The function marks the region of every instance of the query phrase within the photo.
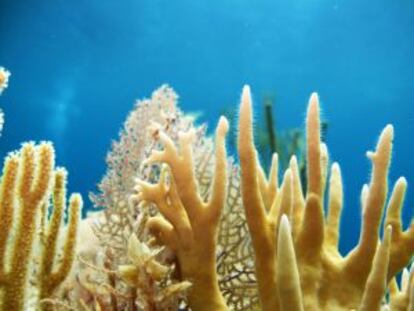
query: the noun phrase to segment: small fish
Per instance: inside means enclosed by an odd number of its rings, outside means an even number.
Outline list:
[[[2,93],[8,86],[9,76],[10,78],[11,73],[3,67],[0,67],[0,96]]]

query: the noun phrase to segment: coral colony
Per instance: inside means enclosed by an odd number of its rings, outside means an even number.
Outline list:
[[[223,116],[218,122],[214,139],[206,135],[206,125],[196,125],[193,118],[183,113],[177,106],[178,97],[170,87],[164,85],[153,93],[151,98],[137,102],[107,157],[108,170],[99,185],[99,192],[89,196],[95,206],[102,209],[80,220],[81,197],[74,193],[66,204],[66,170],[54,167],[54,147],[49,143],[24,143],[22,148],[6,157],[0,188],[0,310],[181,310],[185,309],[198,310],[414,310],[414,272],[408,268],[414,252],[414,222],[405,231],[401,222],[401,211],[407,184],[404,178],[398,179],[388,197],[388,174],[394,133],[391,125],[385,126],[375,150],[367,154],[372,164],[371,180],[361,189],[362,227],[358,245],[344,257],[338,250],[340,220],[343,201],[343,188],[339,164],[330,162],[327,146],[322,143],[318,95],[312,94],[308,107],[306,125],[306,188],[304,192],[297,157],[292,156],[284,173],[279,175],[278,155],[274,154],[268,175],[259,162],[259,155],[253,140],[252,101],[249,86],[244,86],[241,98],[238,135],[238,163],[226,153],[225,140],[230,126]],[[7,87],[9,73],[0,67],[0,93]],[[395,279],[400,270],[402,274],[400,285]],[[70,217],[63,221],[66,212]]]

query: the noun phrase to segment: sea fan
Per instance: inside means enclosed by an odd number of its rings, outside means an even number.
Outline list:
[[[195,126],[193,118],[182,113],[177,106],[178,97],[170,87],[163,85],[153,93],[151,99],[147,99],[137,102],[134,110],[129,115],[121,132],[119,141],[113,143],[112,151],[107,155],[108,171],[99,186],[101,192],[97,194],[91,194],[91,198],[95,205],[104,209],[95,224],[95,230],[103,245],[116,251],[118,264],[125,261],[129,236],[136,230],[138,217],[148,206],[150,215],[157,211],[150,205],[139,202],[128,203],[128,197],[132,194],[135,178],[147,181],[154,181],[158,179],[159,171],[156,167],[150,167],[142,164],[153,150],[162,149],[157,140],[157,135],[160,129],[164,132],[176,143],[178,142],[178,133],[193,129],[195,134],[193,149],[195,174],[199,192],[201,197],[206,199],[210,194],[214,168],[214,150],[211,138],[207,137],[205,125]],[[253,308],[258,302],[254,273],[253,255],[240,194],[239,170],[233,159],[228,158],[228,195],[219,229],[218,250],[217,256],[218,264],[219,283],[222,291],[228,302],[236,310],[247,310]]]

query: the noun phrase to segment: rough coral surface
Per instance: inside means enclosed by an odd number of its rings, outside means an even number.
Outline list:
[[[5,161],[0,189],[0,284],[2,291],[0,301],[0,310],[23,310],[29,307],[28,300],[35,300],[29,305],[33,307],[47,309],[47,304],[42,305],[42,300],[52,297],[56,289],[67,275],[74,260],[74,249],[76,242],[76,231],[82,202],[79,195],[72,195],[70,202],[70,219],[67,231],[67,236],[60,259],[56,259],[57,240],[58,232],[62,225],[62,214],[65,207],[65,187],[66,173],[62,168],[55,171],[54,162],[54,150],[51,144],[45,143],[36,146],[32,143],[25,143],[20,151],[8,156]],[[54,188],[54,209],[49,221],[48,212],[50,191]],[[40,255],[33,250],[38,240],[42,249]],[[40,264],[40,271],[36,271]]]

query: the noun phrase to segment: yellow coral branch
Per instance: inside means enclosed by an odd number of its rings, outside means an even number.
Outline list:
[[[68,237],[59,269],[53,272],[53,265],[56,255],[56,245],[62,220],[65,202],[66,170],[58,169],[54,175],[54,149],[50,143],[43,143],[37,146],[32,143],[25,143],[19,153],[13,154],[6,158],[0,190],[0,278],[3,294],[0,299],[0,310],[23,310],[26,306],[28,282],[30,272],[29,267],[33,267],[33,260],[32,250],[36,237],[36,232],[40,232],[39,239],[42,246],[40,261],[40,271],[35,281],[40,299],[50,298],[55,288],[69,272],[73,261],[76,238],[76,229],[81,207],[81,200],[79,196],[74,197],[71,201],[72,210],[68,227]],[[55,179],[54,188],[54,201],[55,207],[46,236],[44,234],[46,223],[50,191],[53,175]],[[49,304],[44,304],[42,308],[52,308]],[[40,223],[37,218],[41,212]],[[13,238],[8,238],[9,234]]]
[[[68,223],[66,229],[66,237],[64,243],[60,261],[56,270],[51,270],[50,275],[44,275],[44,278],[49,278],[48,282],[49,284],[49,290],[42,294],[46,297],[51,296],[56,289],[65,279],[68,275],[74,261],[75,255],[75,251],[77,240],[77,231],[79,223],[80,217],[80,212],[82,208],[83,204],[81,196],[78,194],[72,194],[69,200],[69,218]],[[47,252],[44,256],[48,256]]]
[[[350,255],[347,263],[348,269],[354,271],[357,276],[364,280],[368,276],[373,258],[377,247],[379,228],[388,190],[388,184],[387,179],[389,166],[391,157],[393,134],[393,127],[389,125],[383,131],[380,136],[376,151],[367,153],[373,164],[373,170],[365,205],[363,209],[363,213],[362,228],[359,243],[357,247]]]
[[[292,218],[292,235],[296,238],[299,232],[302,221],[305,206],[305,202],[302,190],[302,188],[296,156],[292,156],[290,163],[290,169],[292,173],[292,182],[293,192],[292,197],[293,195]]]
[[[343,187],[342,182],[341,171],[338,163],[334,163],[331,168],[331,174],[329,188],[329,196],[328,213],[326,227],[325,231],[326,239],[326,244],[332,251],[337,252],[339,244],[339,237],[340,221],[343,204]]]
[[[226,118],[221,118],[218,124],[216,132],[215,164],[214,177],[211,187],[212,191],[208,202],[204,202],[199,195],[194,172],[192,151],[194,138],[193,131],[180,134],[179,148],[176,148],[172,140],[162,132],[159,136],[165,150],[153,153],[148,160],[147,163],[162,162],[169,165],[162,165],[159,183],[154,185],[139,180],[135,200],[151,202],[155,204],[162,215],[150,218],[147,224],[151,232],[155,234],[164,244],[168,246],[176,253],[180,267],[182,278],[190,281],[193,285],[189,292],[189,304],[193,310],[228,310],[218,286],[216,267],[216,247],[219,218],[225,202],[227,185],[227,169],[225,143],[225,136],[228,130],[228,124]]]
[[[377,250],[373,262],[373,267],[371,271],[367,280],[366,285],[362,299],[361,304],[358,310],[361,311],[375,311],[380,309],[382,301],[386,291],[387,285],[387,277],[389,260],[391,239],[392,231],[392,227],[388,226],[386,229],[383,241]]]
[[[44,143],[36,147],[30,143],[22,147],[19,166],[21,171],[18,183],[18,195],[20,207],[17,216],[17,224],[15,233],[14,242],[11,248],[10,263],[10,270],[5,273],[6,285],[4,288],[4,297],[2,306],[4,310],[21,310],[24,308],[25,294],[25,289],[27,281],[28,270],[36,228],[36,215],[41,206],[42,202],[47,199],[49,187],[51,181],[54,164],[54,151],[51,144]]]
[[[307,174],[308,186],[308,194],[313,193],[317,195],[322,196],[322,181],[323,177],[322,173],[321,152],[320,125],[320,116],[319,99],[317,94],[313,93],[310,98],[308,107],[306,127],[307,131],[307,164],[308,170]]]
[[[2,179],[0,189],[0,259],[0,283],[4,282],[4,277],[7,270],[6,267],[6,248],[13,222],[13,216],[15,204],[15,188],[18,174],[19,160],[17,154],[12,154],[6,158],[4,166]]]
[[[278,292],[280,303],[280,309],[283,311],[303,311],[302,293],[301,291],[300,280],[292,237],[289,222],[287,216],[283,214],[281,221],[281,225],[279,229],[277,257],[277,266],[276,275],[278,284],[282,284],[278,288]]]
[[[395,185],[388,204],[384,225],[385,226],[391,225],[393,229],[393,236],[391,248],[389,272],[388,275],[389,279],[409,263],[414,252],[414,227],[413,223],[405,232],[403,229],[401,217],[401,213],[407,186],[407,182],[405,178],[401,177],[397,181]]]
[[[251,234],[253,247],[255,255],[255,266],[261,304],[263,310],[279,310],[279,304],[278,297],[274,294],[277,292],[276,269],[276,245],[275,240],[277,227],[274,220],[277,213],[277,198],[272,202],[267,203],[271,206],[266,206],[262,198],[259,176],[260,167],[258,161],[253,139],[252,114],[252,107],[250,90],[249,86],[244,86],[241,98],[239,126],[238,148],[241,168],[241,190],[246,216],[246,220]],[[267,219],[267,209],[272,216],[273,224]]]

